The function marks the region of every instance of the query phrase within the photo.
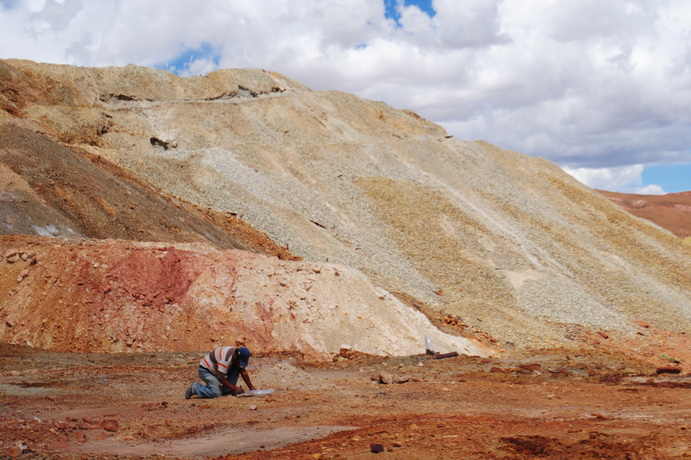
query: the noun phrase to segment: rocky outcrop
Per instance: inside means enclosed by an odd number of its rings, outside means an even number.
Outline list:
[[[449,315],[468,331],[492,337],[505,347],[581,346],[573,330],[581,327],[635,334],[631,321],[644,321],[659,328],[680,332],[691,330],[691,248],[671,233],[632,216],[546,161],[499,149],[485,142],[469,142],[452,138],[442,128],[411,113],[339,92],[316,92],[275,73],[256,70],[226,70],[184,79],[162,71],[135,67],[94,69],[37,64],[25,61],[0,61],[0,117],[7,130],[26,129],[77,153],[120,168],[169,198],[218,213],[237,216],[270,238],[278,246],[314,264],[332,263],[362,272],[373,283],[421,310],[440,328]],[[377,330],[376,323],[364,323],[350,315],[357,331]],[[56,236],[71,236],[54,224]],[[388,305],[382,314],[400,315]],[[329,307],[320,302],[316,316]]]

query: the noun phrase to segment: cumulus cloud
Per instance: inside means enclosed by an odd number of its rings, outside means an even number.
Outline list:
[[[450,133],[465,139],[482,139],[529,155],[545,157],[572,171],[610,171],[601,176],[601,188],[613,189],[640,165],[691,162],[691,11],[684,0],[553,0],[545,2],[523,2],[516,0],[329,0],[209,0],[202,2],[187,0],[0,0],[0,27],[3,31],[0,56],[88,66],[137,64],[165,68],[184,76],[230,67],[263,68],[278,71],[317,90],[338,89],[414,111],[445,126]]]
[[[629,193],[655,195],[660,195],[666,193],[661,186],[654,184],[644,186],[642,182],[643,165],[638,164],[628,166],[612,168],[563,168],[563,170],[584,184],[595,189],[601,189]]]

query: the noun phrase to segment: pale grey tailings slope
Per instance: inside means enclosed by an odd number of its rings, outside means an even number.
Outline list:
[[[626,213],[549,162],[500,149],[485,142],[470,142],[452,138],[440,127],[408,112],[339,92],[315,92],[278,74],[259,70],[226,70],[184,80],[166,72],[136,67],[93,69],[36,64],[24,61],[2,61],[3,71],[31,91],[47,90],[51,99],[25,98],[20,105],[5,93],[0,114],[7,121],[40,131],[70,147],[79,147],[124,167],[168,193],[204,207],[234,213],[294,253],[309,261],[338,263],[359,269],[376,283],[422,309],[434,319],[457,315],[472,330],[486,331],[506,346],[568,346],[579,326],[626,332],[636,319],[679,332],[691,330],[691,248],[669,232]]]

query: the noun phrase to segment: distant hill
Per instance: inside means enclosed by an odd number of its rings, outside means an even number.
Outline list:
[[[410,353],[423,348],[422,337],[430,334],[442,349],[482,355],[501,348],[606,346],[606,336],[641,340],[640,322],[678,334],[691,330],[691,247],[669,232],[626,212],[544,159],[532,158],[488,144],[457,139],[415,113],[336,91],[314,91],[281,75],[263,70],[221,70],[202,77],[181,78],[164,71],[133,66],[97,69],[0,60],[0,178],[3,182],[0,222],[5,269],[0,272],[0,341],[58,349],[107,350],[205,349],[234,337],[264,349],[329,354],[345,347],[376,354]]]
[[[613,202],[635,216],[649,220],[683,238],[691,237],[691,191],[661,195],[646,195],[628,194],[597,190]]]

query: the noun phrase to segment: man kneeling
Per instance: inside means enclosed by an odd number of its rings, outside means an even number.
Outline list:
[[[203,398],[214,398],[227,395],[238,395],[244,393],[243,388],[236,385],[240,374],[250,390],[255,389],[246,370],[251,353],[247,347],[237,347],[223,346],[217,348],[204,357],[200,362],[198,369],[199,376],[206,385],[196,382],[186,389],[185,398],[190,399],[194,394]]]

